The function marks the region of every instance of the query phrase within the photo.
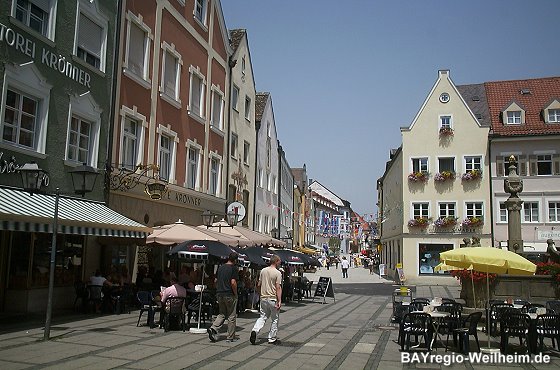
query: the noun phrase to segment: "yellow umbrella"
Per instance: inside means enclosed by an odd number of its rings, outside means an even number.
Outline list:
[[[448,265],[468,269],[472,264],[472,270],[480,272],[485,272],[487,275],[487,298],[489,302],[489,273],[516,275],[534,275],[537,266],[528,260],[513,252],[499,248],[485,247],[465,247],[440,253],[440,261]],[[490,349],[489,321],[487,323],[488,345]]]

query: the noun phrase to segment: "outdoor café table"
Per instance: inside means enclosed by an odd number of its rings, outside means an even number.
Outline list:
[[[442,348],[446,348],[446,346],[443,341],[439,334],[439,328],[441,324],[443,319],[450,315],[450,313],[449,312],[439,311],[423,312],[425,311],[414,311],[411,313],[426,313],[430,315],[432,319],[432,323],[435,333],[434,337],[433,337],[431,342],[430,345],[431,348],[435,348],[433,344],[436,344],[436,337],[442,345]]]

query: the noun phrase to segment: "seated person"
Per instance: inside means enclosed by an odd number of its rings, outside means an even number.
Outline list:
[[[160,328],[163,323],[163,317],[164,311],[169,313],[170,308],[167,302],[168,298],[177,297],[181,297],[186,298],[186,289],[178,283],[178,279],[173,275],[170,281],[171,285],[163,290],[161,293],[161,303],[163,308],[160,314]],[[183,312],[185,312],[185,306],[183,303]]]
[[[90,293],[89,299],[95,303],[96,313],[101,313],[101,308],[103,301],[103,296],[102,289],[105,287],[109,287],[113,285],[109,280],[102,276],[100,270],[98,269],[93,276],[90,277],[90,286],[94,288],[89,288],[89,295]]]

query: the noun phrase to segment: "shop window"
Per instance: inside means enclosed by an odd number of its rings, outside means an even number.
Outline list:
[[[12,233],[11,243],[12,247],[10,253],[10,258],[8,288],[13,289],[24,289],[28,288],[28,276],[30,253],[33,233],[17,232]]]
[[[440,263],[440,253],[453,249],[453,244],[419,244],[419,275],[430,275],[439,273],[434,271],[434,267]],[[441,274],[448,272],[440,272]]]
[[[57,237],[57,251],[55,263],[55,285],[62,286],[69,286],[81,278],[82,268],[82,260],[84,240],[84,236],[78,235],[65,235],[59,234]],[[44,287],[48,286],[50,263],[50,257],[52,241],[52,234],[37,233],[33,249],[31,283],[31,287]]]

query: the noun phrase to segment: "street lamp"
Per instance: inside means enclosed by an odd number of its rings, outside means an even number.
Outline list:
[[[202,221],[204,225],[208,228],[212,227],[212,226],[214,222],[215,215],[208,210],[205,210],[202,214]]]
[[[221,221],[217,226],[213,226],[214,221],[216,214],[214,214],[208,210],[205,210],[202,214],[202,220],[204,225],[208,228],[214,227],[218,227],[221,233],[222,223]],[[228,212],[225,216],[225,220],[223,219],[221,220],[226,222],[232,228],[237,225],[240,216],[237,212]]]
[[[51,245],[50,264],[48,294],[44,334],[44,340],[49,340],[52,314],[54,283],[54,272],[56,265],[56,244],[58,224],[60,190],[57,186],[55,190],[55,199],[53,221],[53,232]],[[25,163],[19,170],[22,177],[23,186],[24,190],[30,192],[31,194],[39,192],[42,184],[48,185],[48,177],[46,171],[40,169],[36,163]],[[83,197],[85,193],[92,191],[98,172],[93,168],[84,164],[71,171],[72,179],[75,192]]]
[[[240,215],[236,212],[230,212],[226,214],[226,221],[229,226],[233,227],[237,224],[239,216]]]

